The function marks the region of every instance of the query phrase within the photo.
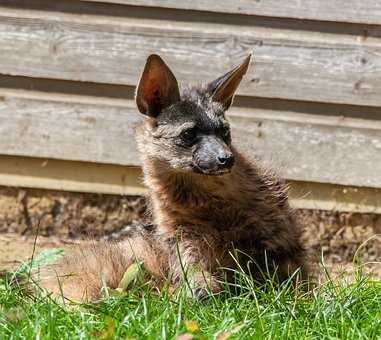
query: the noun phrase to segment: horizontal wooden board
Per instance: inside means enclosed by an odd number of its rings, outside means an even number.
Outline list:
[[[194,0],[192,1],[182,0],[84,0],[96,2],[125,4],[132,5],[171,8],[204,11],[265,16],[287,18],[305,19],[372,24],[381,24],[381,2],[378,0],[365,0],[361,1],[357,0],[296,0],[267,0],[263,1],[231,0],[218,1],[208,0]]]
[[[17,76],[0,75],[0,93],[12,96],[17,92],[18,97],[25,95],[29,99],[34,92],[33,98],[55,98],[57,94],[60,101],[64,96],[68,100],[74,95],[76,102],[81,102],[107,104],[118,106],[126,106],[128,100],[133,100],[135,95],[135,87],[133,86],[104,84],[100,83],[87,83],[75,81],[36,78]],[[298,112],[314,115],[337,116],[351,118],[356,118],[380,120],[381,115],[381,111],[380,107],[348,105],[301,101],[281,99],[240,96],[239,95],[234,98],[233,105],[239,107],[255,108],[267,110]]]
[[[338,117],[314,116],[305,114],[257,109],[233,108],[229,115],[233,130],[233,137],[238,147],[251,157],[260,158],[266,164],[276,168],[281,175],[288,179],[302,181],[330,183],[381,188],[381,122]],[[133,128],[141,119],[136,112],[135,105],[129,101],[118,101],[118,106],[114,106],[82,102],[68,101],[68,96],[55,95],[54,100],[38,100],[35,93],[29,99],[25,91],[23,97],[12,96],[0,90],[3,99],[0,103],[0,154],[39,157],[69,160],[126,165],[140,165],[133,136]]]
[[[134,139],[134,127],[139,120],[134,106],[125,107],[79,104],[73,103],[10,98],[6,98],[0,102],[0,119],[2,123],[0,127],[0,154],[28,156],[72,160],[88,161],[98,163],[109,163],[131,165],[139,165]]]
[[[183,82],[197,83],[201,80],[211,80],[235,66],[251,51],[254,55],[254,62],[239,89],[239,95],[251,96],[361,105],[381,106],[381,39],[373,36],[380,36],[381,29],[376,27],[370,36],[327,33],[294,29],[266,27],[255,23],[243,25],[211,23],[200,23],[138,18],[124,18],[12,9],[2,7],[0,11],[0,73],[14,75],[118,84],[136,85],[147,54],[155,52],[161,54]]]
[[[0,155],[0,185],[6,186],[57,190],[77,192],[96,193],[127,195],[141,195],[145,194],[146,190],[142,182],[141,168],[135,167],[128,167],[116,165],[66,161],[51,159],[24,157],[6,156]]]
[[[289,181],[290,189],[289,196],[290,194],[291,204],[294,208],[305,209],[336,211],[340,211],[381,214],[381,189],[366,188],[362,188],[347,186],[343,187],[343,186],[327,184],[295,181]]]
[[[122,195],[143,195],[147,192],[141,180],[142,176],[141,168],[89,163],[25,157],[5,156],[0,156],[0,185],[19,187],[69,191],[76,192],[111,194]],[[381,189],[346,187],[328,184],[293,181],[289,181],[291,203],[294,208],[307,209],[315,209],[335,211],[345,211],[365,213],[381,213]]]
[[[381,123],[373,121],[364,122],[354,119],[343,119],[331,117],[320,117],[288,112],[236,109],[231,112],[231,122],[237,142],[247,155],[257,155],[265,164],[275,169],[285,178],[295,180],[381,188],[380,172],[381,168]]]

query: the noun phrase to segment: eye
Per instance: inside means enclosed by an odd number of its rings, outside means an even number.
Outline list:
[[[195,128],[190,128],[192,129],[188,129],[182,132],[180,136],[185,145],[190,145],[194,144],[195,141],[197,137],[197,132]]]
[[[225,142],[230,142],[231,138],[231,136],[230,129],[224,129],[221,134],[222,137]]]

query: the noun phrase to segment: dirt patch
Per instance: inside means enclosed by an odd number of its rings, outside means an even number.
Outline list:
[[[27,189],[0,188],[0,232],[17,233],[24,235],[35,235],[37,231],[42,236],[55,236],[79,238],[87,236],[100,237],[121,230],[126,226],[148,220],[149,218],[146,212],[146,206],[144,198],[136,196],[119,196],[73,193]]]
[[[139,223],[145,223],[150,220],[145,201],[142,197],[71,193],[26,189],[0,188],[0,269],[12,267],[20,261],[27,259],[32,254],[34,237],[38,231],[39,236],[37,246],[37,252],[42,249],[70,245],[86,238],[123,238],[123,231],[128,226]],[[381,234],[381,216],[374,214],[362,214],[344,213],[309,210],[300,210],[296,212],[305,226],[305,237],[307,246],[313,249],[317,257],[322,251],[326,260],[330,265],[349,267],[357,250],[361,246],[358,255],[365,262],[381,262],[381,237],[376,237],[376,233]]]
[[[4,234],[0,234],[0,271],[15,268],[22,263],[30,259],[35,254],[39,254],[41,251],[52,248],[67,248],[81,242],[76,240],[66,239],[62,239],[55,237],[44,237],[42,236],[37,238],[30,236],[20,236],[19,234],[11,233],[6,233]]]
[[[305,227],[305,236],[308,247],[312,248],[318,255],[322,253],[333,263],[345,263],[353,261],[355,254],[364,262],[381,262],[381,215],[373,214],[348,213],[327,211],[309,210],[299,210],[298,214],[302,221]]]

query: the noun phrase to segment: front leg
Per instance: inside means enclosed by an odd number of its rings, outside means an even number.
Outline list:
[[[177,238],[174,251],[173,264],[174,277],[176,281],[185,283],[190,290],[193,297],[202,298],[206,296],[210,293],[217,293],[221,291],[221,287],[217,277],[216,269],[218,266],[218,249],[216,246],[216,240],[211,237],[200,235],[193,233],[182,233],[181,236]]]

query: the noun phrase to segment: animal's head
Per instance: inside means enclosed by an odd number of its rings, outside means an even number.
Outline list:
[[[138,138],[139,149],[145,156],[162,161],[176,171],[199,173],[209,175],[221,175],[229,172],[234,164],[234,153],[231,146],[230,126],[225,117],[225,113],[232,103],[235,92],[248,68],[250,60],[250,56],[239,66],[205,86],[189,89],[180,94],[178,83],[174,75],[169,68],[158,55],[149,55],[136,91],[136,103],[140,112],[149,117],[141,134]]]

